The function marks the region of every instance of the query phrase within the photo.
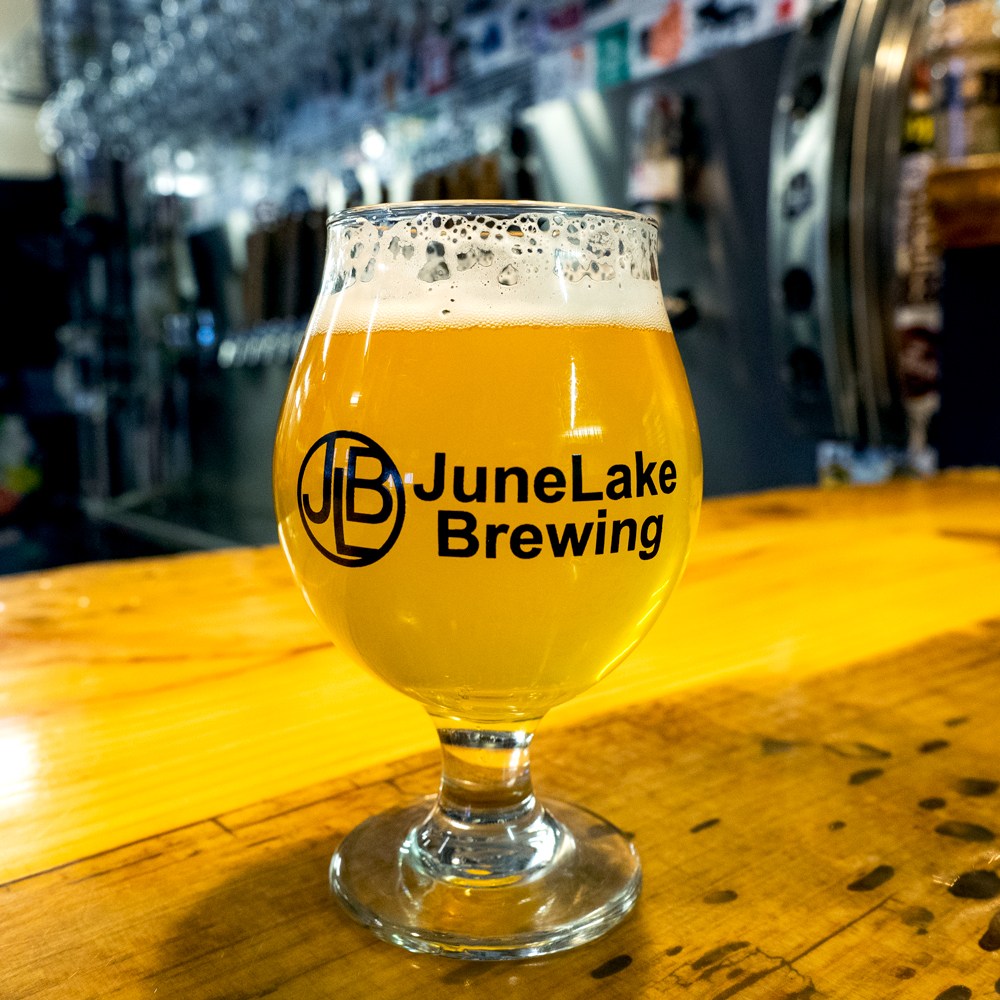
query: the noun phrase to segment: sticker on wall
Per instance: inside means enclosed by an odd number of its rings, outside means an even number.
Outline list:
[[[596,76],[597,86],[602,90],[628,81],[630,77],[629,70],[629,25],[626,20],[600,30],[596,36]]]
[[[693,21],[695,34],[699,37],[702,51],[713,50],[726,46],[744,43],[758,37],[761,33],[756,26],[758,15],[758,4],[753,0],[696,0]]]
[[[486,14],[466,17],[459,23],[458,30],[467,48],[470,69],[477,74],[484,74],[506,68],[524,61],[527,54],[536,46],[534,10],[526,1],[506,6]]]
[[[452,76],[451,46],[448,39],[436,32],[431,32],[422,40],[420,48],[421,62],[421,80],[423,92],[430,96],[443,92],[452,85]]]
[[[571,0],[571,2],[558,2],[551,5],[545,13],[544,24],[548,34],[554,41],[560,36],[564,36],[569,33],[577,33],[582,29],[584,20],[584,4],[579,0]]]
[[[535,60],[535,92],[541,100],[570,99],[582,92],[594,89],[596,77],[596,48],[593,40],[589,39],[568,47],[540,53]]]
[[[769,34],[786,30],[795,26],[802,22],[809,7],[809,0],[764,0],[760,4],[760,9],[754,27],[754,37],[763,37]]]
[[[677,63],[681,58],[687,38],[687,16],[682,0],[671,0],[645,17],[633,17],[631,35],[631,66],[633,78],[654,74]]]

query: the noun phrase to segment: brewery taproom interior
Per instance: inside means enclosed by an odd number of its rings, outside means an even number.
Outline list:
[[[706,497],[806,484],[854,490],[897,477],[933,478],[949,468],[1000,465],[1000,18],[993,0],[288,0],[3,0],[0,23],[0,574],[11,574],[88,561],[272,543],[276,537],[269,476],[275,424],[293,361],[320,283],[328,216],[342,209],[388,201],[531,199],[634,209],[658,219],[662,291],[695,402],[703,442]]]

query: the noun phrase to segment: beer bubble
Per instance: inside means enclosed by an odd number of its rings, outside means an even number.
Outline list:
[[[555,272],[572,282],[577,282],[584,277],[586,270],[582,265],[578,254],[564,251],[556,251]]]
[[[334,276],[331,287],[333,292],[337,293],[351,286],[356,280],[357,273],[355,268],[351,268],[349,272],[342,272]]]
[[[507,264],[500,272],[498,276],[498,281],[505,286],[510,286],[516,284],[519,280],[520,276],[516,267],[512,264]]]
[[[610,255],[609,243],[611,242],[609,234],[598,231],[590,235],[586,245],[588,251],[599,255]]]
[[[450,278],[450,270],[445,260],[445,248],[440,242],[430,241],[426,249],[427,261],[418,273],[417,277],[423,281],[433,282]]]

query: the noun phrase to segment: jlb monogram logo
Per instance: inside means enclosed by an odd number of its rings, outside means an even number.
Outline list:
[[[403,523],[405,500],[401,478],[397,468],[385,450],[370,438],[357,432],[333,431],[319,438],[304,456],[298,479],[298,507],[303,526],[316,548],[332,561],[345,566],[364,566],[375,562],[388,552],[397,539]]]

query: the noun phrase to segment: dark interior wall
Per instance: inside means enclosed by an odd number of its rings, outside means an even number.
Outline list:
[[[75,422],[55,390],[53,372],[58,355],[57,331],[69,318],[68,275],[63,220],[66,205],[62,183],[56,177],[40,180],[0,180],[0,414],[16,414],[23,418],[34,447],[31,462],[41,471],[41,483],[32,504],[73,496],[77,483]]]
[[[0,180],[0,331],[0,372],[7,377],[25,368],[50,367],[56,360],[56,330],[68,319],[67,288],[62,223],[65,201],[62,183],[56,178],[42,180]]]

